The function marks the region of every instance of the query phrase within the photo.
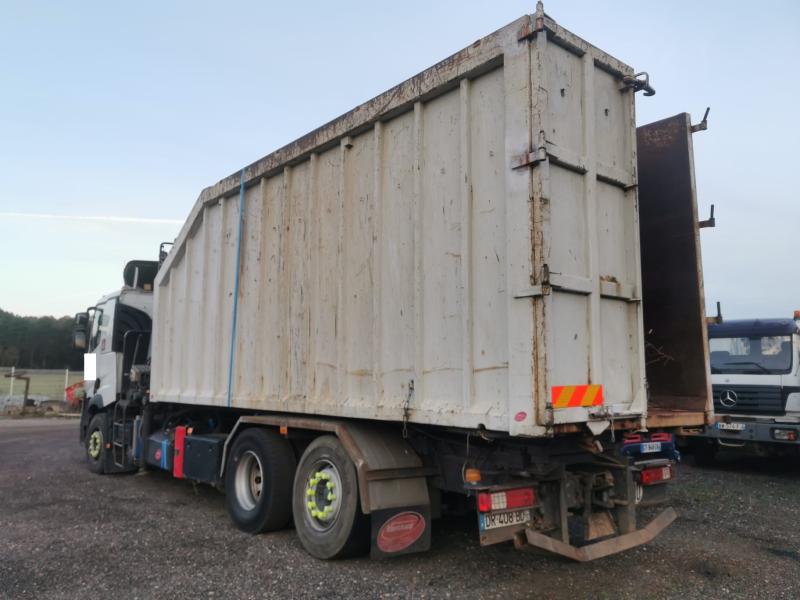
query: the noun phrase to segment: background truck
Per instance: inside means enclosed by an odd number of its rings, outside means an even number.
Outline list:
[[[800,327],[800,311],[796,311],[794,318],[733,320],[709,325],[709,342],[714,405],[717,423],[704,427],[702,434],[693,440],[693,451],[700,462],[712,460],[720,448],[739,449],[767,456],[789,455],[796,456],[800,445]]]
[[[536,13],[518,20],[202,192],[164,263],[132,262],[126,268],[124,288],[77,317],[76,342],[86,342],[97,363],[97,381],[83,408],[81,432],[91,469],[102,473],[157,467],[182,477],[224,487],[229,515],[240,529],[254,533],[282,528],[292,520],[304,548],[316,558],[334,558],[370,550],[375,557],[426,550],[430,544],[431,520],[445,511],[474,511],[482,545],[510,540],[587,561],[649,541],[676,517],[671,508],[638,529],[637,504],[675,475],[672,428],[705,424],[711,407],[689,115],[678,116],[635,130],[634,93],[655,94],[647,77],[564,29],[544,13],[540,3]]]

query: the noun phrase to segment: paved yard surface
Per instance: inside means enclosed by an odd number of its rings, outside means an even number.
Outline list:
[[[56,419],[0,420],[0,598],[377,598],[518,598],[800,598],[800,467],[790,462],[730,459],[708,470],[683,465],[680,481],[673,486],[673,503],[681,518],[652,544],[590,564],[575,564],[556,558],[518,552],[508,545],[480,549],[473,519],[445,519],[435,525],[432,552],[385,561],[355,560],[322,563],[305,554],[292,530],[254,537],[238,532],[228,521],[222,495],[213,489],[171,479],[163,474],[94,476],[85,467],[77,440],[77,421]]]

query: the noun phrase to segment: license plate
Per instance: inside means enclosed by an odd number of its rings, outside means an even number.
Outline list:
[[[523,510],[495,513],[485,513],[480,515],[480,528],[482,531],[509,526],[523,524],[531,520],[531,511],[528,509]]]
[[[660,452],[662,448],[661,442],[649,442],[641,444],[641,453],[651,453]]]
[[[716,425],[718,429],[722,430],[735,431],[744,431],[745,427],[745,423],[732,423],[718,422]]]

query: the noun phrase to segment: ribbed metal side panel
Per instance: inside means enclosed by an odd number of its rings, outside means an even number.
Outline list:
[[[227,406],[228,363],[233,350],[231,407],[401,421],[406,409],[412,422],[507,431],[516,435],[546,436],[548,425],[586,421],[589,409],[551,410],[551,386],[596,383],[606,386],[607,406],[626,416],[645,411],[636,214],[633,93],[620,84],[631,69],[550,22],[547,32],[531,33],[533,20],[526,16],[379,97],[246,168],[242,237],[237,239],[239,176],[235,174],[203,192],[157,278],[152,400]],[[235,347],[230,347],[237,248],[241,260]],[[540,148],[551,156],[543,161],[519,161]]]

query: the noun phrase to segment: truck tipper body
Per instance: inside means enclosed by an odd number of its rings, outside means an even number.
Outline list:
[[[797,456],[800,449],[800,310],[793,318],[751,319],[731,320],[709,325],[709,338],[711,375],[716,422],[706,426],[700,436],[690,438],[696,457],[703,461],[713,459],[719,449],[730,449],[766,456]]]
[[[85,401],[81,431],[93,469],[107,471],[149,467],[225,487],[228,510],[236,526],[253,533],[282,527],[292,519],[305,549],[318,558],[339,557],[369,548],[376,557],[424,550],[430,545],[430,521],[444,510],[475,510],[482,545],[511,540],[586,561],[646,542],[675,517],[670,508],[642,529],[637,526],[636,506],[675,475],[672,427],[704,425],[711,410],[690,119],[686,113],[636,130],[635,93],[655,94],[647,77],[559,26],[538,7],[536,14],[523,17],[398,86],[204,190],[163,263],[129,267],[126,286],[153,290],[152,327],[114,327],[115,334],[150,348],[147,361],[120,359],[116,395]]]

